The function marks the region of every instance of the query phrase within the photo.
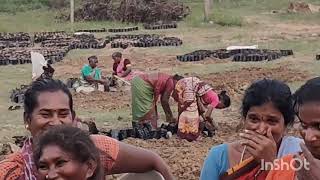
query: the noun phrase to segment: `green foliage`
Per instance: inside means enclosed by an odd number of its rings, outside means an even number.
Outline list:
[[[35,9],[38,9],[43,7],[46,6],[47,0],[0,0],[0,4],[1,4],[0,8],[0,12],[14,13],[24,11]]]
[[[60,8],[64,7],[68,4],[68,0],[0,0],[0,12],[12,13],[23,12],[30,10],[32,10],[44,8]]]
[[[235,16],[227,12],[221,11],[220,10],[216,10],[209,18],[210,21],[212,21],[216,24],[218,24],[222,26],[242,26],[244,21],[242,17],[240,16]]]

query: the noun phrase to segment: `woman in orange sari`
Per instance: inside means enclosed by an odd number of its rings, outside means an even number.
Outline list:
[[[201,180],[234,179],[240,180],[251,179],[264,180],[269,172],[262,170],[260,166],[262,162],[271,162],[278,157],[282,157],[291,153],[296,153],[300,151],[300,145],[301,139],[290,136],[285,136],[286,127],[294,122],[294,113],[292,107],[292,97],[290,89],[287,85],[281,82],[274,80],[263,79],[255,82],[246,90],[242,103],[242,116],[244,120],[245,133],[239,133],[243,140],[219,145],[212,148],[205,162],[201,172]]]

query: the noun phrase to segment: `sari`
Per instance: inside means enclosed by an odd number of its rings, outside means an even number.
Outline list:
[[[163,73],[155,73],[151,74],[143,74],[139,76],[134,77],[131,82],[132,104],[132,112],[133,122],[151,122],[153,128],[157,128],[157,122],[159,117],[157,109],[157,102],[159,98],[165,91],[172,92],[173,90],[173,81],[171,76]]]
[[[290,136],[286,136],[282,138],[282,139],[277,156],[279,159],[275,160],[274,163],[278,163],[272,167],[276,168],[277,166],[281,166],[277,169],[264,170],[267,168],[267,164],[265,167],[261,167],[261,163],[256,161],[252,157],[231,168],[224,174],[220,176],[221,180],[234,179],[242,180],[246,179],[269,180],[276,180],[280,179],[291,180],[295,180],[295,173],[294,169],[292,169],[291,165],[294,160],[294,155],[300,152],[301,150],[299,146],[301,139]],[[289,164],[288,168],[285,164]]]
[[[125,61],[127,59],[122,59],[118,65],[117,66],[116,70],[116,74],[121,77],[128,81],[130,81],[135,77],[139,75],[143,74],[143,72],[135,70],[136,71],[131,70],[131,71],[128,75],[124,77],[125,67],[130,65],[131,67],[131,64],[127,64],[126,66]]]
[[[175,87],[178,97],[178,136],[189,141],[195,140],[199,137],[200,133],[199,129],[200,119],[200,115],[204,112],[199,112],[200,103],[201,97],[211,90],[213,89],[208,85],[203,82],[198,78],[194,77],[188,77],[178,81]]]
[[[219,180],[265,180],[267,176],[268,172],[261,169],[261,163],[256,161],[255,160],[253,157],[251,157],[241,162],[235,166],[231,168],[226,172],[220,176]]]
[[[253,177],[248,179],[254,179],[254,175],[257,173],[259,169],[267,169],[268,167],[266,163],[265,167],[259,168],[260,164],[253,164],[255,163],[252,159],[252,157],[248,159],[243,161],[235,166],[230,166],[229,157],[229,148],[230,148],[228,144],[222,144],[213,147],[206,158],[201,171],[201,180],[207,180],[224,178],[241,177]],[[278,159],[285,157],[291,154],[296,154],[301,152],[300,144],[302,139],[291,136],[283,136],[277,155]],[[252,173],[247,169],[252,169],[253,173]],[[284,179],[282,178],[276,178],[273,180],[280,179]],[[262,175],[266,173],[267,171],[262,173]],[[240,169],[242,171],[236,171]],[[269,173],[272,171],[269,171],[268,175],[269,177]]]
[[[270,170],[267,177],[266,176],[266,180],[276,180],[280,179],[291,180],[295,180],[296,174],[296,173],[294,169],[292,169],[291,165],[294,160],[294,155],[288,155],[284,157],[279,160],[283,162],[283,163],[290,164],[289,168],[277,169]]]

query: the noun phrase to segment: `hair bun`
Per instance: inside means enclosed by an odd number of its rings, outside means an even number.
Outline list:
[[[221,94],[222,95],[226,95],[227,92],[225,90],[221,91],[220,95]]]

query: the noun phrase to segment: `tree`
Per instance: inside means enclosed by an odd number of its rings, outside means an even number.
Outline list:
[[[74,22],[74,0],[70,0],[70,20],[73,25]]]
[[[208,21],[211,14],[212,14],[213,10],[213,0],[204,0],[204,21]]]

